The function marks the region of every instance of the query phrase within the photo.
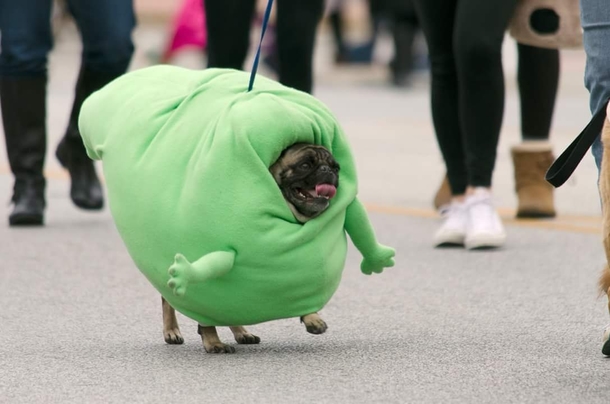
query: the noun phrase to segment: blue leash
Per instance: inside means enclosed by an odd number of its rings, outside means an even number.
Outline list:
[[[256,74],[258,68],[262,45],[263,40],[270,16],[273,4],[273,0],[268,0],[268,2],[264,16],[262,24],[261,38],[259,43],[257,52],[255,57],[249,82],[248,92],[252,90]]]

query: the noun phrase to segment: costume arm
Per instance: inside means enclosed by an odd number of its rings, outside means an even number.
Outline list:
[[[357,198],[347,207],[345,223],[345,228],[353,243],[363,256],[363,260],[361,264],[361,271],[369,276],[372,272],[381,273],[385,267],[390,267],[394,266],[394,258],[395,253],[394,249],[382,245],[377,242],[373,228],[366,211],[361,202]]]
[[[211,279],[217,278],[226,274],[233,268],[235,257],[235,252],[217,251],[205,255],[191,264],[182,254],[176,254],[174,263],[168,270],[171,278],[168,282],[168,286],[172,289],[175,295],[180,296],[184,295],[189,283],[201,283]]]

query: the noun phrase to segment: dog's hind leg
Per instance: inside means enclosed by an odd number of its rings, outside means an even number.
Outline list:
[[[216,327],[212,326],[206,326],[198,325],[198,332],[202,339],[203,344],[206,352],[211,353],[235,353],[235,348],[226,344],[222,343],[217,333]]]
[[[320,317],[318,313],[311,313],[300,318],[301,322],[305,324],[307,332],[318,335],[322,334],[326,331],[328,327],[324,320]]]
[[[600,278],[599,283],[600,289],[600,293],[604,293],[607,295],[608,303],[608,309],[610,313],[610,267],[606,266]],[[602,353],[607,356],[610,356],[610,323],[604,331],[603,340]]]
[[[599,283],[600,289],[600,293],[605,293],[607,297],[608,301],[608,309],[610,313],[610,267],[606,266],[600,278]],[[610,323],[604,331],[603,340],[602,353],[607,356],[610,356]],[[608,245],[605,246],[608,248]]]
[[[254,335],[247,331],[244,327],[240,326],[234,327],[229,327],[234,336],[238,344],[256,344],[260,343],[260,339],[258,336]]]
[[[175,313],[175,309],[162,297],[162,305],[163,327],[163,333],[165,342],[169,344],[183,344],[184,340],[181,334]]]

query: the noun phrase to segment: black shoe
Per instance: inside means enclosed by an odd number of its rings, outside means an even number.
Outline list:
[[[121,75],[119,74],[111,74],[92,71],[83,66],[80,71],[75,91],[75,97],[67,130],[64,137],[58,146],[56,152],[56,156],[62,166],[68,170],[71,178],[71,185],[70,196],[73,202],[77,207],[87,210],[101,210],[104,205],[104,197],[101,185],[95,170],[94,162],[88,157],[78,127],[78,118],[82,104],[87,97]]]
[[[101,185],[96,173],[93,161],[86,156],[82,151],[83,147],[82,142],[79,138],[74,140],[66,136],[59,144],[56,151],[56,156],[62,166],[68,170],[71,178],[70,196],[74,204],[81,209],[90,210],[101,210],[104,205],[104,197]],[[81,142],[79,146],[77,142]]]
[[[45,207],[44,188],[44,184],[35,184],[32,180],[25,183],[18,181],[15,188],[15,192],[12,199],[14,206],[13,210],[9,216],[9,226],[42,226],[44,223],[44,211]]]
[[[396,68],[395,59],[389,65],[390,75],[391,73],[391,80],[390,78],[391,83],[394,87],[403,88],[410,87],[411,83],[411,72],[407,69],[400,69]]]

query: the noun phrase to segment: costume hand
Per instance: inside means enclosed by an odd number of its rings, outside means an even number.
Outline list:
[[[368,256],[364,258],[361,264],[361,270],[364,274],[369,275],[373,273],[379,273],[383,272],[384,268],[393,267],[395,264],[394,258],[395,254],[395,249],[382,245],[378,245],[377,249],[373,253]]]

